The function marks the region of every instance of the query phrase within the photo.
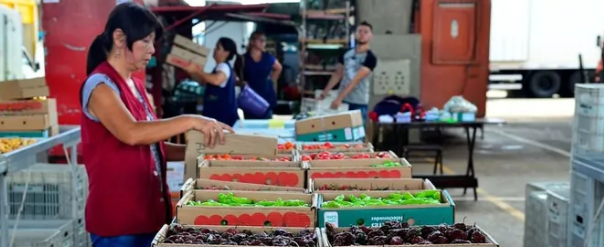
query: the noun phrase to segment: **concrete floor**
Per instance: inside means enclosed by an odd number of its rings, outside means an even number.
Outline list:
[[[572,138],[572,117],[566,117],[558,111],[550,118],[542,114],[539,119],[530,119],[526,117],[516,118],[508,116],[499,112],[499,117],[507,118],[510,122],[505,126],[491,126],[485,129],[484,140],[477,139],[475,155],[475,167],[480,187],[478,191],[480,201],[474,202],[471,190],[466,196],[462,196],[462,190],[455,189],[449,190],[457,205],[456,216],[458,222],[475,223],[487,231],[498,241],[501,246],[510,247],[523,247],[524,209],[525,187],[527,183],[549,181],[569,181],[569,154]],[[465,144],[465,137],[462,131],[453,129],[447,132],[460,137],[452,140],[452,144],[447,144],[444,158],[445,172],[450,174],[459,173],[465,173],[467,158],[467,150]],[[421,161],[413,160],[414,173],[431,173],[432,165]],[[550,99],[560,105],[559,99]],[[505,101],[498,100],[497,104],[505,104]],[[566,100],[568,105],[573,102]],[[533,100],[526,100],[525,104]],[[567,109],[573,108],[567,105]]]

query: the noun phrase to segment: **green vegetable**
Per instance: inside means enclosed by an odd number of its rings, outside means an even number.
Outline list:
[[[191,201],[187,202],[186,206],[224,206],[239,207],[243,206],[260,207],[309,207],[309,204],[302,200],[283,200],[279,198],[275,201],[266,201],[268,200],[257,201],[257,202],[251,199],[243,197],[237,197],[231,192],[227,194],[220,193],[218,196],[218,201],[213,200],[201,201]]]
[[[400,167],[404,166],[399,162],[391,161],[385,161],[381,164],[373,164],[369,166],[371,167]]]
[[[373,198],[365,194],[362,194],[358,196],[350,195],[346,196],[342,195],[337,196],[334,200],[322,202],[321,206],[324,208],[356,207],[386,206],[409,205],[428,205],[441,204],[441,196],[440,191],[434,190],[427,190],[412,194],[409,192],[397,192],[389,194],[386,198]]]

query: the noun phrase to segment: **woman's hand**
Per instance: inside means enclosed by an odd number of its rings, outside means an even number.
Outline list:
[[[187,73],[192,74],[196,73],[199,69],[198,66],[199,68],[199,66],[193,63],[190,63],[189,66],[186,67],[185,70]]]
[[[207,147],[213,148],[218,138],[219,144],[224,145],[225,141],[224,130],[234,134],[234,130],[229,126],[223,123],[219,122],[214,119],[195,115],[193,118],[193,129],[200,131],[204,134],[204,142]]]

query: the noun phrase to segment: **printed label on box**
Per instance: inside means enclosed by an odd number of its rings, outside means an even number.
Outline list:
[[[352,129],[349,127],[348,127],[344,129],[345,137],[346,140],[351,140],[353,138]]]
[[[334,225],[335,227],[339,227],[338,224],[338,213],[336,212],[325,212],[324,215],[324,219],[325,223],[330,223]]]

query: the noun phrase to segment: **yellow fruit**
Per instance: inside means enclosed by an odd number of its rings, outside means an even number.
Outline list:
[[[36,142],[36,140],[32,139],[12,138],[1,138],[0,141],[0,153],[7,153],[20,148],[23,147],[30,145]]]

